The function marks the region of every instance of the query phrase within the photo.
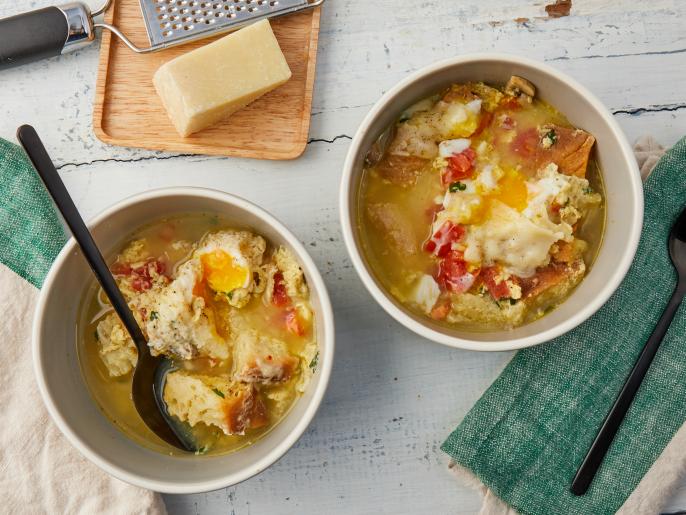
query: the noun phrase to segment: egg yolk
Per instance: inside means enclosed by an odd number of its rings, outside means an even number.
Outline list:
[[[237,288],[245,287],[248,280],[249,272],[246,268],[236,264],[232,256],[222,250],[216,250],[204,254],[200,257],[204,272],[204,277],[211,289],[217,292],[222,292],[227,293]]]
[[[508,171],[505,175],[499,182],[499,189],[495,194],[489,195],[492,199],[497,200],[520,212],[524,210],[527,206],[528,192],[525,180],[520,174],[514,171]]]

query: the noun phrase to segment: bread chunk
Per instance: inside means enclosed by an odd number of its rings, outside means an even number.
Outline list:
[[[418,250],[418,244],[417,239],[407,218],[402,214],[398,205],[389,203],[378,203],[368,205],[367,210],[367,214],[371,222],[383,233],[390,244],[401,254],[412,255],[416,254]]]
[[[163,397],[170,414],[193,426],[200,422],[218,427],[227,435],[244,435],[246,430],[262,427],[268,423],[268,417],[265,405],[259,393],[253,385],[230,381],[226,378],[217,376],[194,375],[184,371],[176,371],[168,374]]]
[[[287,293],[291,299],[300,298],[306,298],[309,294],[309,290],[305,280],[304,273],[292,252],[281,245],[274,254],[274,261],[278,269],[282,272]]]
[[[541,145],[538,150],[537,161],[541,166],[551,162],[558,165],[560,173],[583,178],[585,176],[591,150],[595,142],[595,138],[587,132],[580,129],[567,128],[555,125],[547,125],[542,128],[543,136]]]
[[[386,154],[376,167],[376,169],[381,176],[392,183],[402,186],[407,187],[414,185],[420,173],[428,164],[429,160],[417,156]]]
[[[245,382],[252,383],[257,382],[267,384],[279,383],[289,380],[297,368],[300,360],[289,353],[285,343],[277,339],[262,335],[253,329],[239,333],[234,343],[234,379]]]
[[[127,374],[135,367],[137,360],[137,351],[132,339],[123,326],[116,314],[112,312],[100,321],[97,326],[96,332],[99,354],[102,360],[106,366],[111,377],[119,377]]]

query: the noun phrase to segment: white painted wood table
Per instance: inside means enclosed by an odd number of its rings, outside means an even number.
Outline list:
[[[477,495],[449,475],[439,446],[511,357],[511,353],[460,352],[427,342],[400,327],[371,300],[351,267],[338,230],[337,196],[340,172],[349,141],[362,117],[385,90],[414,70],[440,58],[473,51],[507,51],[539,58],[579,79],[603,100],[631,139],[650,133],[667,146],[686,134],[686,35],[683,29],[686,1],[574,0],[570,17],[548,18],[542,0],[428,0],[417,2],[394,0],[328,0],[323,12],[310,142],[303,157],[289,163],[167,154],[106,146],[94,137],[91,120],[98,52],[97,44],[71,55],[3,72],[0,76],[0,137],[13,140],[16,127],[25,122],[36,126],[83,215],[88,217],[126,196],[152,188],[176,185],[204,186],[232,192],[260,204],[286,223],[308,247],[327,283],[336,312],[337,344],[334,372],[325,401],[308,431],[286,456],[263,474],[232,488],[205,494],[164,497],[170,513],[476,513],[480,504]],[[50,4],[47,0],[24,2],[0,0],[0,16]],[[686,484],[667,505],[668,512],[686,508]]]

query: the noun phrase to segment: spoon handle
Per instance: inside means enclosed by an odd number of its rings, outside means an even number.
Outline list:
[[[641,353],[614,404],[603,422],[602,426],[577,473],[572,483],[571,489],[572,493],[578,496],[585,494],[594,478],[643,380],[684,296],[686,288],[686,283],[679,283],[653,332],[647,341]]]
[[[67,224],[73,236],[79,245],[85,258],[116,312],[137,346],[139,353],[148,351],[146,341],[127,303],[123,297],[106,263],[54,166],[48,154],[34,128],[29,125],[23,125],[17,131],[17,137]]]

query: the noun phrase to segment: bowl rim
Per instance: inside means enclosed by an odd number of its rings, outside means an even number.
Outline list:
[[[232,194],[208,188],[198,187],[170,187],[155,189],[129,196],[104,209],[87,222],[88,229],[105,221],[112,215],[143,201],[171,196],[192,196],[224,202],[244,210],[259,218],[276,230],[290,246],[298,251],[300,261],[307,273],[310,286],[316,293],[321,304],[321,316],[324,341],[318,342],[321,350],[325,349],[324,359],[320,360],[320,378],[315,386],[315,390],[303,414],[287,437],[259,459],[235,473],[213,479],[185,484],[169,481],[154,480],[116,465],[99,454],[97,450],[85,444],[69,426],[62,416],[55,400],[44,379],[43,372],[45,365],[40,354],[41,342],[40,333],[49,292],[59,274],[66,259],[78,246],[71,236],[52,264],[41,288],[33,319],[31,348],[34,373],[42,399],[52,419],[65,437],[83,456],[114,477],[133,485],[162,493],[183,494],[207,492],[231,486],[246,480],[261,472],[279,460],[298,440],[309,426],[320,406],[328,386],[332,370],[335,347],[334,316],[326,286],[316,265],[303,245],[289,229],[266,210],[247,200]],[[180,460],[189,458],[180,456]]]
[[[407,328],[425,338],[450,347],[487,352],[516,350],[541,344],[570,331],[593,315],[609,298],[620,285],[633,261],[642,232],[644,203],[643,190],[638,166],[630,146],[623,132],[607,108],[588,89],[566,74],[542,62],[513,54],[491,52],[466,54],[437,61],[412,73],[393,86],[374,104],[360,124],[349,147],[344,164],[339,195],[339,213],[344,242],[354,267],[367,290],[381,307],[393,318]],[[459,65],[466,65],[484,61],[496,64],[505,62],[536,69],[565,83],[580,94],[606,123],[619,147],[629,173],[628,190],[636,206],[630,221],[631,231],[622,255],[618,261],[615,270],[597,295],[572,316],[560,323],[540,333],[504,341],[471,340],[442,333],[419,322],[395,305],[388,295],[376,282],[366,264],[356,243],[352,224],[355,196],[351,194],[351,181],[354,171],[354,160],[361,150],[362,140],[377,116],[395,101],[395,97],[407,87],[433,73]]]

